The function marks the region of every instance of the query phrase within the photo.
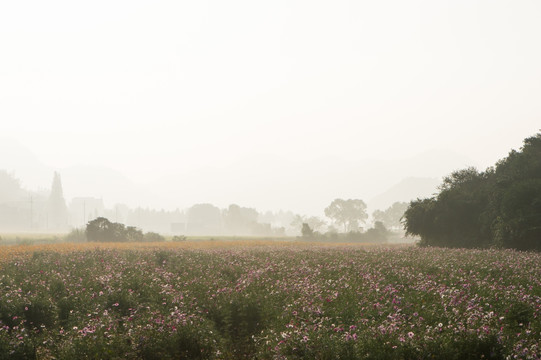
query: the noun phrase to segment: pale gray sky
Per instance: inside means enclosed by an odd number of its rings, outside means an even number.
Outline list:
[[[248,206],[275,208],[281,200],[284,208],[305,209],[291,193],[282,198],[271,191],[275,182],[281,192],[301,192],[308,177],[336,170],[337,177],[347,175],[347,166],[360,167],[366,158],[395,161],[438,149],[464,155],[484,169],[541,128],[541,1],[485,1],[345,1],[341,0],[207,1],[18,1],[0,2],[0,135],[21,142],[51,168],[61,169],[81,164],[114,168],[138,184],[170,184],[156,191],[156,206],[189,205],[189,201],[231,202],[241,197]],[[329,195],[319,202],[326,203],[344,179],[325,174]],[[356,196],[353,190],[335,196],[361,197],[381,191],[364,189]],[[205,184],[214,190],[198,189],[198,184]],[[337,170],[327,165],[338,160]],[[370,183],[378,184],[383,179],[372,179]],[[318,172],[302,169],[320,167]]]

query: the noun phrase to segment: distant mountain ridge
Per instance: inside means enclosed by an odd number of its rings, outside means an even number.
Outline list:
[[[271,153],[264,156],[254,153],[227,165],[215,164],[211,167],[192,168],[184,167],[180,164],[172,164],[169,172],[148,183],[140,183],[107,166],[76,165],[64,168],[54,168],[43,163],[37,155],[15,140],[0,140],[0,169],[5,169],[21,181],[23,187],[29,190],[50,189],[54,171],[60,173],[67,203],[74,197],[91,197],[103,199],[107,207],[121,202],[131,207],[148,207],[158,209],[186,208],[198,203],[211,203],[223,208],[234,203],[262,210],[274,210],[286,209],[301,214],[322,216],[324,208],[337,198],[350,198],[363,199],[369,206],[369,211],[386,208],[396,201],[409,201],[413,199],[432,195],[443,177],[458,169],[477,165],[472,160],[465,156],[443,149],[436,149],[400,159],[377,159],[378,154],[354,154],[347,158],[329,156],[324,158],[299,160],[275,156]]]
[[[52,182],[54,170],[43,163],[36,154],[19,142],[11,138],[6,138],[2,137],[0,140],[0,169],[5,170],[9,173],[13,173],[14,176],[21,181],[23,188],[30,190],[42,189],[50,186]]]
[[[133,207],[142,206],[151,203],[154,197],[146,187],[137,184],[120,172],[105,166],[77,165],[64,168],[53,168],[43,163],[36,154],[19,142],[10,138],[1,138],[0,143],[0,169],[5,170],[19,180],[24,189],[34,191],[39,189],[49,191],[52,183],[54,171],[58,171],[61,177],[65,198],[68,203],[75,197],[89,197],[102,198],[110,205],[117,203],[125,203]]]
[[[433,178],[422,178],[410,177],[402,180],[384,192],[371,199],[368,203],[369,208],[373,210],[377,209],[384,210],[390,206],[395,202],[408,202],[417,198],[422,198],[429,197],[436,193],[438,187],[441,183],[441,179]]]

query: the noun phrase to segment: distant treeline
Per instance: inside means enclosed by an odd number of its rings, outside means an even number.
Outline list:
[[[511,151],[508,156],[483,172],[470,168],[456,171],[444,179],[439,193],[434,197],[412,201],[403,217],[406,233],[410,235],[417,235],[421,237],[420,245],[433,246],[477,248],[499,247],[523,250],[541,250],[541,132],[524,140],[524,144],[520,151]]]
[[[126,204],[117,204],[110,208],[105,207],[103,199],[90,197],[74,197],[67,206],[64,198],[60,174],[55,173],[50,191],[31,192],[23,189],[19,180],[12,174],[0,169],[0,231],[13,233],[21,231],[52,233],[63,233],[71,229],[76,229],[67,237],[78,242],[79,234],[91,220],[102,218],[109,219],[128,228],[136,228],[149,232],[175,235],[198,236],[262,236],[279,237],[300,235],[304,222],[316,233],[325,234],[334,239],[338,233],[346,234],[357,239],[369,217],[366,204],[361,199],[336,199],[324,210],[325,218],[296,214],[290,211],[272,211],[260,212],[253,208],[231,204],[226,208],[221,209],[210,203],[200,203],[183,210],[178,209],[171,211],[140,208],[131,209]],[[407,207],[407,203],[396,202],[386,210],[375,210],[372,215],[373,222],[380,222],[387,228],[395,231],[400,230],[400,219]]]
[[[306,223],[302,223],[302,235],[301,239],[311,241],[316,241],[347,242],[355,242],[378,243],[385,243],[393,233],[387,229],[381,221],[376,221],[373,227],[368,229],[365,231],[361,228],[344,233],[340,233],[333,229],[324,233],[315,231]]]

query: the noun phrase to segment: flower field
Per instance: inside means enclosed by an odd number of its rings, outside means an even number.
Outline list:
[[[326,246],[307,244],[255,244],[230,243],[222,246],[206,242],[191,244],[179,245],[150,245],[135,247],[131,244],[114,245],[62,244],[43,247],[0,247],[0,359],[21,359],[320,359],[540,359],[541,319],[541,254],[495,250],[457,250],[409,247]]]

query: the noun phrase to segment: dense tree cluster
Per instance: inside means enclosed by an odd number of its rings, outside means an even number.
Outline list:
[[[336,198],[324,211],[326,216],[332,221],[331,225],[327,226],[326,222],[318,217],[304,217],[299,215],[295,216],[293,223],[301,228],[302,239],[313,241],[331,241],[354,242],[372,242],[379,243],[386,242],[390,233],[381,221],[375,221],[374,226],[364,231],[362,225],[364,225],[368,216],[366,209],[366,205],[363,200],[357,199],[345,199]],[[328,228],[326,232],[321,231],[324,227]]]
[[[102,217],[98,217],[87,224],[85,233],[87,241],[98,242],[116,242],[139,241],[155,242],[156,241],[165,241],[164,237],[154,232],[149,232],[144,234],[141,230],[131,226],[125,226],[124,224],[111,222],[106,218]]]
[[[421,236],[420,245],[455,247],[500,247],[524,250],[541,250],[541,133],[524,140],[524,144],[520,151],[511,151],[508,156],[484,172],[480,172],[473,168],[469,168],[454,172],[443,180],[439,193],[434,197],[412,201],[404,215],[404,223],[407,234]]]

